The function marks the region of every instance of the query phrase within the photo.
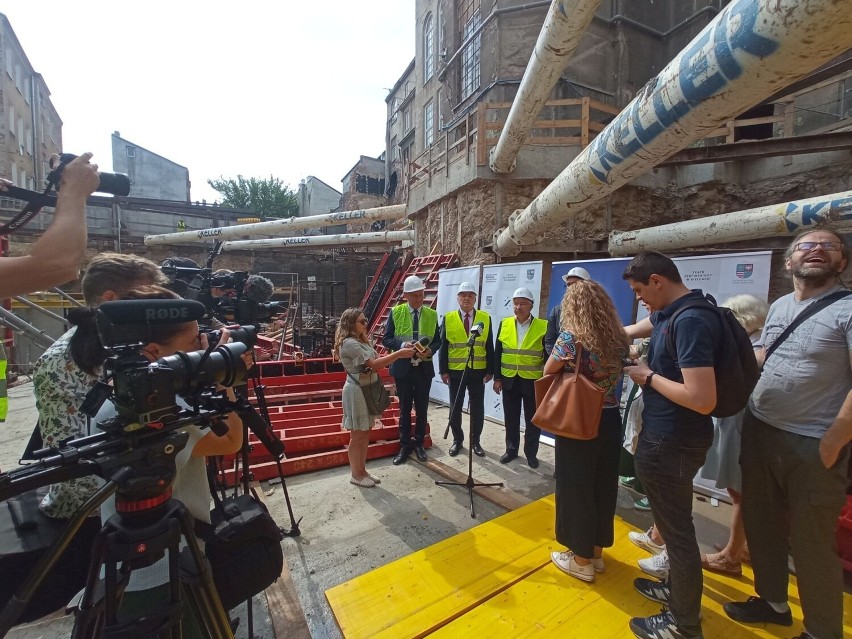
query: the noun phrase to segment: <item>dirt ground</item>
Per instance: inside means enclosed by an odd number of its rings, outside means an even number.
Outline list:
[[[473,457],[473,479],[477,482],[504,482],[504,488],[488,489],[501,506],[474,494],[475,519],[470,516],[469,490],[462,486],[437,486],[434,481],[464,481],[468,474],[468,446],[454,459],[447,453],[452,438],[443,439],[449,410],[433,403],[428,414],[434,440],[427,463],[421,464],[412,458],[402,466],[393,466],[389,457],[368,462],[368,470],[383,482],[374,488],[365,489],[350,485],[348,467],[335,468],[287,478],[286,484],[302,536],[284,538],[283,545],[297,602],[288,610],[302,609],[305,622],[293,636],[310,636],[317,639],[342,637],[323,593],[329,588],[500,515],[508,509],[542,497],[553,491],[553,448],[541,445],[539,469],[530,469],[523,456],[504,466],[497,461],[504,450],[504,428],[499,424],[486,422],[482,438],[486,458]],[[13,469],[36,420],[31,384],[25,383],[10,389],[10,414],[0,431],[0,470]],[[726,504],[716,507],[696,496],[696,524],[703,550],[712,550],[712,544],[726,540],[729,511]],[[68,618],[54,617],[37,624],[15,629],[7,637],[68,637],[70,626]],[[650,515],[635,510],[630,492],[620,489],[618,515],[643,529],[650,524]],[[263,485],[273,491],[264,498],[277,522],[286,528],[291,526],[280,485]],[[258,597],[255,613],[255,637],[275,637],[263,599]],[[247,637],[244,621],[238,636]],[[286,591],[287,584],[277,584]]]

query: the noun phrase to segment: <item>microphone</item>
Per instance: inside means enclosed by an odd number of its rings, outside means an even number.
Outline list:
[[[102,344],[107,347],[144,344],[150,341],[150,326],[155,325],[185,323],[203,318],[206,313],[206,307],[201,303],[193,300],[177,299],[171,300],[142,299],[105,302],[98,307],[96,319],[97,328]]]
[[[204,305],[196,301],[181,299],[160,300],[156,299],[125,300],[104,302],[98,308],[97,312],[99,321],[105,321],[112,325],[145,324],[164,324],[183,323],[198,320],[204,317],[206,310]]]
[[[260,275],[250,275],[247,279],[243,291],[244,297],[249,300],[254,302],[265,303],[270,299],[274,292],[274,286],[272,281]]]
[[[472,326],[470,330],[469,337],[467,344],[468,347],[473,346],[476,338],[481,335],[484,329],[484,322],[478,322]]]
[[[420,361],[419,355],[425,352],[427,346],[430,342],[431,338],[427,336],[423,336],[416,341],[412,343],[412,347],[416,350],[411,359],[412,366],[418,366]]]

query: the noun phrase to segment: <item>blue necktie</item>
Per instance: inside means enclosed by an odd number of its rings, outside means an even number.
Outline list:
[[[413,312],[413,338],[415,341],[419,339],[419,309],[414,309]]]

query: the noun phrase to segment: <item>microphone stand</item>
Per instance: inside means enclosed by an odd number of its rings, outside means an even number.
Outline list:
[[[475,518],[474,498],[473,491],[475,487],[492,487],[496,486],[503,487],[503,482],[483,483],[479,483],[474,480],[472,474],[472,465],[473,457],[471,433],[471,426],[469,421],[468,439],[470,443],[468,447],[468,474],[465,482],[436,481],[435,485],[454,486],[463,486],[468,490],[470,507],[470,514],[471,518]],[[475,336],[468,341],[468,355],[465,367],[462,374],[456,395],[453,399],[450,414],[451,419],[457,405],[462,397],[466,379],[470,370],[472,370],[473,363]],[[447,435],[445,431],[445,439]]]

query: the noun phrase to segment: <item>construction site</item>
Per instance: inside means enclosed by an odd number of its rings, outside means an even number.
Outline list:
[[[344,369],[332,352],[338,321],[348,307],[362,309],[379,356],[392,309],[405,301],[402,282],[414,275],[424,282],[424,305],[443,314],[456,308],[455,290],[467,280],[478,290],[477,306],[497,322],[511,315],[511,291],[522,285],[534,292],[533,316],[543,318],[562,301],[562,278],[572,266],[585,267],[613,298],[626,326],[638,319],[635,295],[619,277],[631,256],[657,250],[675,259],[686,283],[718,297],[746,291],[771,302],[792,289],[783,258],[791,239],[804,229],[825,228],[849,238],[852,217],[852,3],[827,0],[650,0],[639,2],[587,0],[415,0],[416,56],[387,94],[385,151],[376,159],[364,155],[347,176],[337,206],[259,222],[252,211],[131,195],[89,198],[87,259],[106,251],[137,254],[158,263],[173,257],[190,258],[205,275],[218,268],[271,280],[276,311],[259,322],[255,376],[248,385],[252,405],[263,409],[285,452],[278,456],[252,433],[246,469],[228,455],[224,475],[232,486],[248,475],[279,524],[297,533],[282,540],[286,564],[278,581],[255,599],[254,626],[240,625],[236,637],[436,637],[626,636],[629,617],[656,613],[660,606],[637,596],[631,587],[641,553],[625,536],[652,525],[650,513],[635,510],[632,492],[620,487],[614,548],[606,550],[611,568],[598,586],[568,582],[548,559],[559,548],[554,535],[554,454],[551,441],[541,445],[541,467],[498,463],[506,438],[499,395],[486,388],[485,458],[448,453],[449,391],[435,378],[424,441],[429,461],[391,465],[400,448],[400,403],[396,397],[369,433],[368,468],[385,482],[363,491],[347,483],[349,431],[342,429]],[[69,328],[67,311],[83,305],[79,281],[5,301],[0,316],[8,358],[11,406],[0,444],[0,469],[13,469],[37,419],[30,378],[40,355]],[[804,629],[793,573],[790,590],[795,628],[738,625],[722,613],[722,603],[754,594],[753,572],[746,566],[741,578],[705,573],[703,637],[787,637]],[[728,497],[696,482],[694,519],[702,552],[727,539]],[[1,242],[4,256],[24,255],[52,219],[46,210]],[[60,613],[14,629],[9,637],[69,637],[72,621]],[[852,571],[852,501],[838,523],[838,546],[845,570]],[[0,196],[0,222],[17,215],[22,200]],[[848,571],[844,631],[852,633]],[[395,381],[385,367],[380,376],[391,390]],[[33,157],[31,175],[38,178],[41,159]],[[41,143],[37,155],[61,151]]]

